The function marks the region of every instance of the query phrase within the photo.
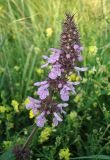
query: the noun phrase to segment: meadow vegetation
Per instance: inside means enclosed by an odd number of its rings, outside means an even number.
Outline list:
[[[60,35],[65,12],[69,11],[75,15],[75,21],[78,27],[81,37],[81,42],[84,47],[83,55],[84,57],[83,65],[88,67],[88,71],[84,75],[80,86],[78,87],[76,96],[71,96],[65,119],[58,127],[47,126],[41,130],[39,127],[30,146],[32,160],[57,160],[62,159],[67,160],[85,156],[87,160],[92,155],[100,155],[96,157],[93,156],[91,159],[96,160],[106,159],[110,160],[110,26],[110,0],[0,0],[0,154],[3,155],[0,160],[9,160],[10,149],[16,144],[23,144],[28,136],[33,126],[34,121],[34,117],[31,111],[27,111],[25,107],[28,101],[28,95],[36,97],[36,89],[33,85],[34,82],[43,81],[48,71],[40,68],[40,66],[44,63],[42,59],[42,55],[49,55],[50,53],[48,49],[54,47],[59,48]],[[74,74],[71,78],[71,81],[78,81],[79,77]]]

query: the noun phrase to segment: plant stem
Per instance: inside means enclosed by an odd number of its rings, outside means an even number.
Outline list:
[[[27,139],[22,149],[22,153],[27,146],[28,146],[32,139],[37,129],[37,127],[35,126],[32,131],[28,138]]]

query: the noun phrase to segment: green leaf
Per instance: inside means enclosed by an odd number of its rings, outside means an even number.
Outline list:
[[[15,158],[12,152],[12,150],[9,150],[5,152],[0,156],[0,160],[15,160]]]
[[[93,155],[91,156],[86,156],[73,158],[70,158],[70,160],[74,160],[87,159],[100,160],[110,160],[110,156],[102,155]]]

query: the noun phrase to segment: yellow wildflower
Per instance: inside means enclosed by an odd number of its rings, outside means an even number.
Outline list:
[[[18,109],[19,104],[16,100],[12,100],[11,104],[13,107],[15,112],[19,112],[19,107]]]
[[[80,101],[81,97],[81,95],[79,94],[77,94],[74,99],[74,100],[76,103]]]
[[[72,74],[68,77],[69,81],[75,81],[76,79],[76,74],[74,73]]]
[[[69,160],[71,153],[70,153],[68,148],[64,149],[60,149],[59,155],[60,159]]]
[[[29,117],[31,120],[34,116],[33,111],[31,109],[29,112]]]
[[[46,29],[46,35],[47,37],[51,37],[53,33],[52,27],[51,29],[50,27]]]
[[[6,110],[7,109],[3,106],[0,106],[0,113],[4,113]]]
[[[48,140],[52,132],[52,128],[48,127],[46,127],[41,133],[40,137],[39,138],[39,142],[42,143]]]
[[[98,48],[95,46],[89,46],[89,54],[95,56],[97,52]]]
[[[80,79],[81,78],[74,73],[72,74],[68,77],[69,82],[70,81],[79,81]]]
[[[30,101],[28,98],[26,98],[23,104],[26,106]]]
[[[44,73],[44,71],[42,69],[38,68],[35,69],[35,70],[38,75],[39,73],[39,75]]]
[[[76,81],[79,81],[80,79],[80,77],[78,76],[76,76]]]
[[[75,111],[71,111],[69,115],[68,115],[71,120],[75,119],[77,116],[77,112]]]

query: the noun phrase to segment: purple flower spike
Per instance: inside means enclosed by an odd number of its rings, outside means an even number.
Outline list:
[[[61,103],[69,100],[70,93],[71,94],[76,94],[75,87],[81,83],[79,82],[72,82],[68,81],[73,73],[77,76],[80,76],[80,72],[84,72],[88,69],[85,67],[75,66],[80,63],[83,59],[83,58],[80,52],[84,49],[83,48],[80,43],[80,38],[79,33],[73,19],[74,15],[66,14],[66,19],[64,23],[63,24],[63,30],[60,37],[61,37],[60,42],[60,47],[59,49],[55,48],[50,48],[51,54],[50,56],[43,55],[43,59],[47,62],[41,66],[41,68],[48,67],[46,66],[51,65],[51,69],[49,72],[48,76],[45,81],[39,82],[34,83],[34,85],[38,87],[37,93],[39,96],[39,100],[34,99],[30,97],[29,98],[30,101],[26,106],[27,109],[32,109],[33,112],[36,117],[36,123],[38,127],[44,127],[44,126],[48,120],[52,119],[52,122],[54,126],[56,126],[61,122],[63,121],[62,117],[62,113],[63,115],[67,114],[65,110],[68,105],[67,103]],[[60,98],[62,102],[60,103],[57,102],[57,97]],[[41,114],[38,116],[39,112]],[[56,94],[57,96],[56,98],[55,96]]]

